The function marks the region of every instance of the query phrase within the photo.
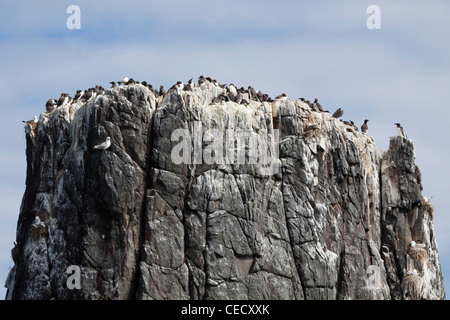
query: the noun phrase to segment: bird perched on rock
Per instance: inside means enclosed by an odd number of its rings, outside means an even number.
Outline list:
[[[177,81],[177,83],[172,87],[175,87],[179,89],[179,90],[183,90],[184,89],[184,85],[181,81]]]
[[[45,227],[45,223],[40,220],[39,216],[35,216],[35,218],[31,226],[34,228]]]
[[[61,93],[61,95],[57,103],[57,105],[58,107],[67,103],[69,99],[67,93]]]
[[[419,272],[415,269],[409,271],[408,270],[407,275],[417,275],[418,273]]]
[[[54,111],[55,107],[56,109],[57,103],[56,99],[49,99],[46,103],[46,112],[50,112]]]
[[[110,81],[112,82],[108,82],[111,84],[111,88],[115,88],[116,86],[116,82],[114,81]]]
[[[97,145],[92,148],[97,149],[103,150],[108,149],[110,147],[111,143],[110,137],[108,136],[105,141],[100,144]]]
[[[416,241],[411,241],[410,246],[414,248],[422,248],[426,247],[426,244],[422,244],[424,243],[420,244],[415,242]]]
[[[188,85],[190,85],[191,89],[195,88],[195,84],[193,83],[193,79],[192,77],[189,81],[188,79]]]
[[[239,104],[241,103],[242,99],[242,94],[240,90],[238,90],[238,91],[235,97],[234,96],[234,101]]]
[[[252,100],[254,100],[259,101],[257,93],[255,89],[251,86],[248,87],[249,98]]]
[[[313,101],[313,109],[315,109],[314,107],[315,107],[319,110],[317,111],[322,111],[323,113],[323,109],[321,105],[318,101],[318,98],[315,98],[314,103]]]
[[[362,133],[367,133],[368,129],[368,124],[366,124],[370,121],[367,119],[365,119],[363,125],[362,124],[361,129]]]
[[[202,84],[206,81],[203,75],[201,75],[198,79],[198,86],[202,86],[200,85]]]
[[[359,129],[358,128],[352,120],[350,120],[350,123],[353,128],[357,131],[359,131]]]
[[[75,101],[81,98],[83,94],[83,91],[81,90],[77,90],[74,98]]]
[[[75,95],[73,99],[74,101],[78,100],[83,96],[84,92],[81,90],[77,90]]]
[[[117,83],[122,84],[126,84],[124,85],[128,84],[129,78],[127,77],[123,77],[123,79]]]
[[[160,96],[164,96],[166,93],[166,92],[163,85],[161,85],[158,93]]]
[[[407,138],[407,136],[403,128],[400,123],[395,123],[395,124],[397,127],[397,131],[399,136],[401,136],[405,138]]]
[[[191,78],[187,84],[184,84],[184,90],[187,91],[192,91],[192,87],[191,82],[192,84],[192,80]]]
[[[86,89],[83,95],[84,98],[86,102],[90,100],[93,96],[93,92],[92,89],[88,89],[87,91]]]
[[[341,108],[338,108],[333,114],[332,116],[335,118],[338,118],[342,116],[344,112]]]
[[[285,100],[287,99],[287,95],[284,93],[282,93],[282,94],[275,97],[275,100],[279,99],[280,100]]]
[[[257,101],[262,102],[264,101],[264,96],[261,91],[258,90],[257,93]]]
[[[237,94],[236,92],[236,95],[235,95],[230,91],[228,91],[226,95],[228,101],[232,101],[234,102],[235,100],[235,98]]]
[[[28,121],[22,120],[23,124],[24,123],[32,125],[36,124],[38,121],[37,116],[33,116],[35,117],[31,120],[26,120]]]
[[[237,95],[237,88],[233,85],[235,84],[230,83],[232,84],[229,84],[227,88],[228,92],[230,92],[231,93],[233,97]]]

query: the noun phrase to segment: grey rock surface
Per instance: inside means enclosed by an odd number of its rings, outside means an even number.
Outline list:
[[[138,84],[122,85],[111,89],[87,102],[77,101],[41,115],[35,128],[27,129],[27,181],[17,227],[17,244],[13,251],[15,265],[7,281],[8,297],[14,299],[444,299],[445,295],[437,245],[433,232],[432,205],[422,197],[421,173],[415,162],[413,141],[400,137],[391,137],[389,150],[380,155],[372,138],[356,131],[328,113],[314,111],[305,103],[298,100],[280,99],[262,102],[253,100],[244,93],[245,104],[216,99],[227,90],[206,81],[191,91],[173,88],[159,98],[145,86]],[[221,161],[209,161],[207,151],[212,137],[225,133],[227,129],[239,130],[269,142],[253,147],[231,144],[245,156],[246,163],[232,161],[239,152],[209,153],[210,157]],[[175,163],[172,155],[181,142],[173,137],[175,129],[183,129],[186,145],[192,150],[203,150],[203,157],[196,158],[195,152],[187,155],[188,162]],[[66,272],[69,266],[80,267],[80,289],[72,289],[67,285],[70,275]],[[106,150],[94,150],[93,146],[107,138],[111,136],[112,146]],[[268,164],[260,160],[275,151],[279,154]],[[420,249],[409,246],[413,240],[426,246]],[[226,145],[225,135],[219,145]],[[37,216],[41,224],[34,224]]]

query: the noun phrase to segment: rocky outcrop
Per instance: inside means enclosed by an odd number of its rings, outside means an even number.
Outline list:
[[[164,96],[157,97],[146,85],[132,84],[112,88],[88,102],[77,101],[41,115],[37,125],[27,131],[27,181],[17,228],[17,246],[13,249],[15,265],[7,281],[9,298],[20,299],[445,299],[443,281],[429,203],[422,198],[420,172],[415,163],[413,142],[402,137],[392,137],[389,150],[380,157],[373,139],[324,112],[314,112],[307,103],[283,98],[261,102],[245,94],[241,103],[216,100],[226,89],[206,81],[190,91],[174,87]],[[94,150],[93,146],[104,140],[109,135],[113,143],[108,150]],[[69,266],[78,267],[80,279],[67,272]],[[409,247],[412,240],[426,247]],[[73,280],[81,285],[74,288],[68,284]]]

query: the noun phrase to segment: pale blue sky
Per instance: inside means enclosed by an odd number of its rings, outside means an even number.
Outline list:
[[[101,85],[108,87],[108,82],[128,76],[141,81],[145,80],[158,88],[161,83],[167,87],[179,80],[184,81],[202,74],[215,78],[220,82],[253,87],[274,96],[284,92],[291,98],[318,98],[323,106],[331,111],[341,107],[345,110],[343,118],[354,120],[359,126],[366,117],[370,119],[370,132],[380,150],[388,147],[389,137],[396,134],[394,122],[401,122],[411,139],[415,141],[417,162],[423,174],[424,195],[431,196],[435,209],[435,228],[445,280],[450,279],[450,217],[445,210],[450,184],[450,170],[447,164],[450,154],[447,144],[449,128],[435,123],[449,117],[450,41],[448,34],[450,27],[450,1],[361,1],[269,1],[141,1],[47,1],[43,4],[36,1],[1,1],[0,9],[0,109],[4,120],[0,129],[0,219],[0,298],[4,297],[3,283],[12,264],[10,253],[15,236],[17,218],[23,193],[26,169],[24,132],[21,120],[30,119],[44,111],[48,98],[58,98],[62,91],[74,94],[76,90]],[[381,9],[381,30],[366,29],[367,7],[376,3]],[[66,9],[73,3],[81,8],[81,30],[68,30]]]

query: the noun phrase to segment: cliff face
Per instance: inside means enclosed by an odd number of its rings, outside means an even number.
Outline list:
[[[27,181],[17,228],[17,245],[13,250],[14,266],[7,281],[8,297],[15,299],[441,299],[445,297],[437,247],[433,231],[432,206],[421,195],[420,171],[415,164],[413,142],[399,136],[391,138],[389,150],[380,158],[372,138],[356,131],[328,113],[314,111],[305,103],[297,100],[277,99],[272,102],[257,102],[246,96],[247,105],[230,102],[211,102],[225,90],[208,81],[190,91],[173,88],[163,97],[156,98],[153,92],[141,84],[123,85],[109,90],[86,103],[79,101],[42,114],[37,125],[27,131]],[[73,289],[69,284],[68,266],[80,267],[80,287]],[[113,144],[106,150],[94,150],[93,146],[103,141],[109,135]],[[238,131],[247,134],[240,146],[232,138]],[[236,161],[240,150],[246,161]],[[410,247],[412,240],[424,246]],[[249,136],[260,142],[251,145]]]

